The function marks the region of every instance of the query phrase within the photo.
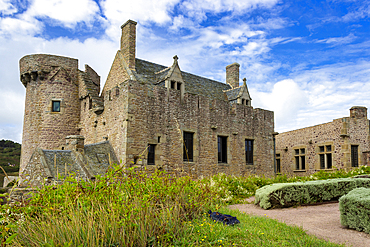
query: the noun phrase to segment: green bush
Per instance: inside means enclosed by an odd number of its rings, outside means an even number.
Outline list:
[[[340,219],[343,226],[355,229],[359,231],[363,231],[370,234],[370,188],[358,188],[351,191],[346,195],[342,196],[339,200]]]
[[[240,176],[228,175],[221,173],[211,177],[203,179],[203,182],[209,184],[217,193],[223,202],[230,204],[244,203],[245,199],[255,195],[256,190],[266,185],[278,183],[285,183],[300,182],[322,180],[337,178],[341,178],[352,177],[358,175],[370,174],[370,167],[362,166],[350,171],[341,170],[329,171],[320,171],[308,176],[297,177],[297,176],[288,177],[285,175],[279,175],[269,178],[262,176],[253,175],[247,176]]]
[[[261,188],[256,191],[255,203],[266,209],[280,207],[287,207],[304,204],[309,204],[326,201],[337,200],[342,196],[346,194],[354,188],[365,187],[370,188],[370,179],[366,178],[343,178],[339,179],[335,179],[313,181],[290,183],[273,184]]]
[[[80,181],[71,176],[65,179],[63,184],[43,187],[26,205],[5,208],[4,212],[16,213],[25,217],[24,222],[18,226],[18,234],[11,246],[67,246],[107,246],[150,246],[154,244],[167,245],[184,232],[184,222],[198,217],[217,202],[217,198],[208,185],[195,181],[188,177],[174,178],[163,172],[156,172],[150,175],[145,171],[136,171],[132,169],[123,171],[118,165],[104,176],[98,177],[94,182]]]

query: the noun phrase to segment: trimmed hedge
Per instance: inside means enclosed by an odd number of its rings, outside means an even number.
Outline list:
[[[343,226],[355,229],[358,231],[363,231],[370,234],[370,188],[358,188],[353,190],[346,195],[342,196],[339,200],[340,220]]]
[[[370,188],[370,179],[366,178],[341,178],[337,179],[321,180],[304,182],[288,183],[281,183],[264,186],[256,191],[255,198],[255,204],[256,204],[265,209],[287,207],[305,204],[311,204],[319,202],[331,201],[335,201],[355,188],[364,187]]]

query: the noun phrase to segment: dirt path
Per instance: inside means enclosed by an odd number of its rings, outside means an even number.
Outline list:
[[[248,214],[272,218],[290,225],[295,225],[301,227],[309,234],[315,235],[318,237],[335,243],[344,244],[355,247],[370,246],[370,235],[365,233],[350,229],[344,228],[340,223],[339,203],[329,203],[331,204],[326,204],[310,206],[303,206],[295,208],[289,208],[265,210],[253,204],[239,204],[230,206],[231,209],[237,209]]]

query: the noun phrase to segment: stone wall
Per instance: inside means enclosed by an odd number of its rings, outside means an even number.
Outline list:
[[[180,91],[159,86],[154,87],[134,81],[129,81],[128,85],[127,114],[126,124],[127,138],[126,156],[124,162],[128,164],[133,164],[136,157],[143,153],[142,159],[137,161],[136,165],[147,165],[147,144],[156,144],[156,166],[147,166],[147,169],[161,168],[173,172],[186,172],[196,176],[213,174],[219,172],[241,175],[249,173],[271,175],[273,174],[273,145],[272,134],[274,130],[273,112],[241,105],[231,105],[228,101],[218,100],[211,100],[207,97],[185,93],[183,102],[181,102]],[[194,162],[183,162],[183,131],[194,133]],[[217,138],[219,136],[227,136],[228,156],[227,164],[219,164],[217,158]],[[245,155],[245,139],[254,139],[254,165],[246,165]],[[119,160],[123,158],[118,151]],[[119,148],[112,143],[115,150]]]
[[[287,174],[302,175],[312,174],[320,169],[319,146],[332,145],[332,163],[333,169],[337,168],[342,169],[351,169],[351,145],[358,145],[358,153],[359,165],[364,165],[365,163],[363,152],[369,151],[369,120],[362,114],[355,117],[347,117],[336,119],[331,122],[314,126],[277,134],[276,139],[276,152],[279,157],[280,154],[281,169],[281,173]],[[305,149],[305,169],[296,170],[295,159],[295,149]]]

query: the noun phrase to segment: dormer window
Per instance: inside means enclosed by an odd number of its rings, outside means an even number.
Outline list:
[[[242,99],[242,105],[244,105],[245,101],[246,100]]]
[[[175,81],[171,81],[171,89],[175,89],[176,82]]]
[[[177,85],[177,90],[181,90],[181,83],[178,82]]]
[[[245,100],[245,105],[248,106],[248,100]]]

